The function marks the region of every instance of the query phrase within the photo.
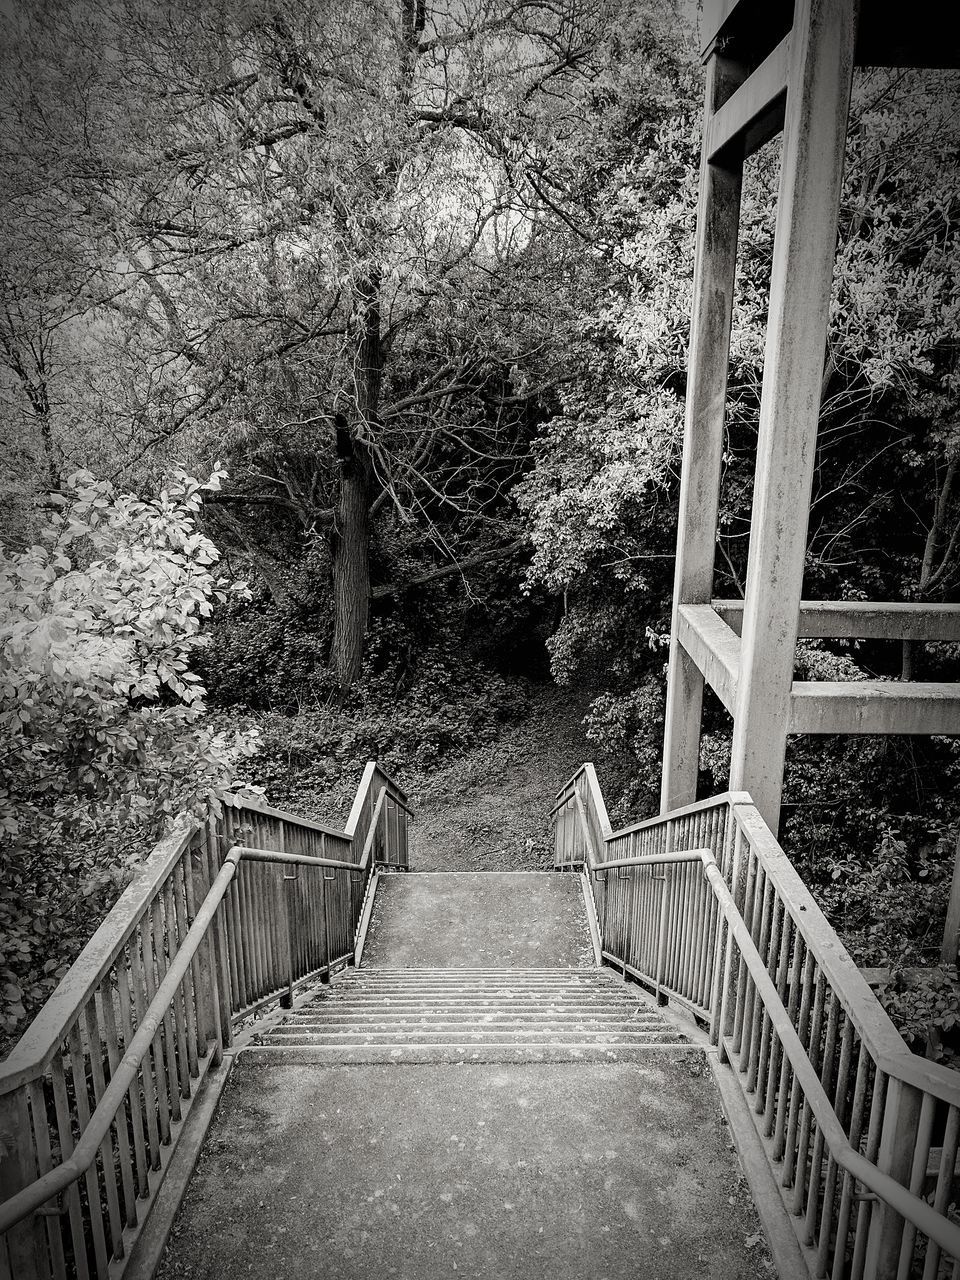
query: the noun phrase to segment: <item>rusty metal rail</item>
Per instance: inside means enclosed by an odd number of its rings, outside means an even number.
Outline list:
[[[956,1276],[960,1273],[960,1232],[952,1206],[960,1122],[960,1076],[911,1054],[745,792],[728,794],[616,832],[611,829],[592,766],[585,766],[563,787],[554,810],[557,867],[583,869],[593,886],[604,958],[649,987],[662,999],[678,999],[704,1026],[742,1090],[812,1274],[840,1280]],[[931,1173],[931,1155],[940,1148]]]
[[[218,820],[198,829],[184,824],[158,846],[0,1071],[0,1172],[5,1203],[0,1208],[0,1279],[118,1276],[146,1219],[202,1078],[218,1066],[239,1022],[270,1001],[290,1002],[296,985],[328,978],[337,966],[352,962],[356,932],[368,887],[380,866],[406,867],[409,808],[400,789],[371,762],[365,772],[344,831],[245,802],[230,804]]]

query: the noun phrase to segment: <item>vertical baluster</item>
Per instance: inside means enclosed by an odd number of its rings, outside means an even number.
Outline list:
[[[880,1147],[887,1082],[886,1074],[877,1067],[874,1072],[873,1089],[866,1143],[864,1154],[871,1163],[876,1163]],[[853,1259],[851,1269],[851,1280],[863,1280],[865,1273],[865,1264],[873,1207],[872,1201],[862,1198],[859,1203],[855,1230]]]
[[[168,1097],[171,1118],[175,1123],[181,1119],[181,1096],[180,1067],[177,1060],[176,1035],[173,1016],[168,1005],[162,1019],[163,1039],[166,1060]],[[152,950],[157,972],[157,988],[167,973],[165,922],[162,899],[159,894],[154,900],[152,910]],[[156,994],[156,987],[150,997]]]
[[[321,911],[323,923],[323,950],[324,980],[328,982],[330,978],[331,946],[329,902],[329,886],[326,878],[325,869],[321,869]]]
[[[799,1008],[805,970],[806,945],[799,929],[794,926],[791,931],[793,935],[793,954],[789,969],[787,998],[785,1002],[790,1023],[796,1028],[799,1012]],[[792,1074],[788,1056],[781,1052],[781,1063],[773,1135],[773,1159],[777,1161],[783,1158],[789,1097]]]
[[[922,1102],[917,1135],[917,1140],[912,1160],[909,1189],[914,1195],[923,1198],[925,1190],[926,1171],[930,1151],[933,1125],[936,1112],[936,1098],[930,1094],[924,1094]],[[909,1280],[912,1268],[914,1248],[917,1232],[916,1226],[910,1222],[905,1222],[897,1273],[897,1280]]]
[[[172,1000],[173,1027],[175,1038],[176,1056],[180,1096],[185,1098],[191,1095],[190,1063],[187,1042],[187,1015],[184,990],[184,985],[189,975],[189,967]],[[179,929],[179,914],[176,907],[174,876],[170,875],[164,887],[163,900],[166,945],[163,951],[161,979],[164,977],[179,948],[182,939]]]
[[[749,983],[747,967],[741,953],[738,967],[737,994],[732,1041],[734,1051],[739,1055],[742,1043]],[[749,932],[752,923],[754,890],[759,869],[757,862],[748,846],[745,873],[744,899],[740,911]]]
[[[111,1129],[108,1128],[99,1149],[113,1258],[123,1257],[122,1218],[114,1155],[114,1144]],[[103,1048],[95,1001],[92,997],[85,1007],[84,1014],[90,1070],[95,1105],[100,1102],[106,1087],[103,1065]]]
[[[196,1078],[199,1072],[197,1027],[201,1021],[199,1011],[199,994],[196,989],[195,978],[197,963],[196,955],[185,973],[181,989],[185,1022],[187,1062],[188,1077]],[[192,848],[188,848],[179,862],[171,879],[172,898],[175,914],[175,925],[178,942],[178,950],[190,927],[190,918],[187,905],[187,883],[190,873]]]
[[[230,986],[230,1012],[239,1012],[246,1003],[245,976],[242,966],[241,933],[238,886],[239,872],[238,867],[223,899],[223,941],[228,955]],[[240,843],[236,838],[237,815],[232,808],[226,808],[223,815],[224,827],[222,842],[223,846],[215,858],[217,870],[235,844]],[[226,1026],[223,1033],[226,1040]]]
[[[220,903],[214,915],[211,959],[217,979],[216,992],[218,999],[219,1023],[218,1052],[222,1055],[222,1049],[232,1043],[233,976],[231,971],[229,937],[229,890]],[[219,870],[218,840],[226,841],[226,835],[220,836],[212,822],[208,827],[208,837],[206,848],[207,883],[212,887]],[[227,809],[221,818],[225,834],[227,830]]]
[[[148,1190],[148,1168],[159,1168],[159,1139],[156,1100],[150,1068],[150,1052],[149,1048],[140,1063],[143,1093],[143,1105],[140,1104],[140,1083],[137,1077],[132,1081],[128,1095],[130,1101],[139,1196],[146,1197]],[[136,942],[136,931],[131,937],[123,967],[118,974],[117,995],[124,1050],[130,1045],[134,1035],[131,989],[130,984],[135,981],[132,974],[132,952]],[[143,1136],[145,1123],[148,1137]]]
[[[699,919],[698,928],[699,942],[694,975],[693,996],[695,1003],[709,1011],[714,969],[717,926],[717,907],[712,888],[707,878],[703,864],[699,862],[693,865],[692,873],[698,905]],[[701,847],[709,849],[716,862],[720,819],[720,809],[712,808],[705,813]]]
[[[44,1080],[40,1078],[31,1080],[27,1086],[32,1124],[38,1176],[43,1176],[53,1168]],[[66,1271],[60,1217],[56,1212],[57,1196],[43,1206],[54,1209],[54,1213],[44,1218],[49,1259],[53,1277],[58,1280],[66,1276]]]
[[[263,865],[250,859],[243,859],[240,864],[237,875],[240,928],[239,949],[242,959],[242,969],[245,975],[244,992],[244,1006],[249,1007],[255,1004],[262,993],[263,983],[259,951],[256,912],[256,882]],[[245,843],[254,848],[259,847],[258,828],[249,814],[244,838]]]
[[[795,1169],[797,1133],[802,1090],[795,1074],[791,1083],[789,1109],[787,1123],[781,1180],[781,1185],[785,1187],[793,1184]],[[804,967],[803,986],[797,1030],[801,1043],[806,1044],[808,1023],[816,970],[816,960],[812,951],[807,949]]]
[[[846,1271],[846,1255],[855,1186],[854,1179],[845,1171],[843,1177],[837,1221],[836,1242],[830,1280],[841,1280]],[[859,1150],[869,1082],[869,1069],[871,1061],[864,1045],[860,1043],[858,1049],[858,1061],[853,1093],[849,1126],[847,1131],[849,1141],[854,1150]]]
[[[812,1112],[809,1100],[804,1096],[799,1129],[794,1186],[793,1213],[801,1214],[806,1188],[807,1162],[812,1121]],[[826,983],[822,972],[818,971],[814,991],[814,999],[809,1034],[806,1044],[807,1056],[814,1069],[818,1069],[820,1062],[820,1042],[825,1000]]]
[[[774,1121],[774,1110],[780,1073],[782,1045],[779,1037],[768,1022],[765,1032],[769,1039],[769,1060],[765,1067],[765,1089],[763,1108],[762,1132],[767,1137],[772,1133]],[[786,1005],[786,992],[792,936],[792,920],[785,904],[779,901],[778,895],[779,913],[779,937],[776,949],[777,960],[773,977],[780,1000]],[[771,956],[775,951],[771,945]]]
[[[212,1009],[214,973],[210,965],[209,950],[211,942],[211,931],[209,927],[191,962],[193,1001],[193,1050],[197,1058],[191,1065],[194,1074],[199,1074],[199,1059],[207,1057],[209,1040],[215,1035],[218,1021]],[[202,844],[206,837],[205,824],[197,834],[189,852],[182,861],[183,879],[183,929],[189,930],[196,916],[199,895],[201,901],[205,894]]]
[[[750,1093],[757,1089],[760,1049],[764,1015],[763,1003],[753,983],[753,998],[751,1003],[749,1029],[749,1048],[747,1068],[747,1089]],[[765,966],[769,968],[768,952],[771,945],[771,934],[775,903],[775,889],[769,877],[765,875],[764,880],[761,913],[761,919],[757,947]]]
[[[230,983],[228,965],[221,966],[222,931],[225,913],[222,901],[215,911],[202,945],[198,950],[199,969],[198,990],[202,993],[205,1022],[202,1040],[206,1048],[212,1041],[213,1065],[219,1065],[223,1055],[223,1026],[229,1019]],[[212,886],[215,872],[216,831],[213,816],[208,816],[190,881],[193,897],[190,910],[195,913],[206,898]]]
[[[131,941],[131,947],[134,1008],[137,1026],[141,1024],[146,1009],[155,994],[152,953],[150,943],[150,911],[148,907]],[[151,1044],[152,1070],[151,1092],[156,1105],[159,1138],[155,1158],[151,1166],[156,1169],[160,1167],[159,1144],[167,1144],[170,1139],[170,1116],[167,1095],[166,1072],[162,1042],[162,1032],[159,1028]],[[148,1074],[149,1066],[145,1057],[144,1064],[144,1077]],[[150,1113],[148,1109],[148,1127],[150,1123]]]
[[[96,1264],[97,1274],[106,1274],[108,1265],[108,1253],[101,1206],[101,1200],[96,1161],[92,1161],[84,1174],[84,1182],[87,1192],[88,1214]],[[79,1027],[75,1022],[68,1034],[68,1040],[75,1099],[75,1106],[81,1135],[87,1129],[91,1113],[86,1070],[86,1058]]]
[[[765,1111],[768,1079],[773,1051],[773,1033],[768,1009],[763,1005],[758,1033],[759,1041],[753,1085],[756,1092],[755,1111],[759,1115]],[[763,953],[768,971],[775,983],[780,950],[780,936],[782,931],[785,913],[775,889],[771,883],[770,921],[767,940]]]
[[[817,1235],[817,1216],[819,1208],[824,1146],[823,1133],[814,1121],[814,1133],[813,1152],[810,1163],[809,1182],[805,1219],[805,1243],[812,1244]],[[820,1073],[821,1083],[829,1098],[831,1091],[841,1005],[835,994],[831,993],[828,1009],[826,1035]]]
[[[62,1162],[68,1160],[74,1151],[73,1127],[64,1069],[63,1054],[58,1050],[51,1064],[51,1076],[57,1124],[57,1131]],[[73,1268],[78,1280],[89,1280],[89,1268],[79,1185],[77,1181],[72,1181],[64,1192],[69,1219],[71,1240],[73,1251]]]
[[[748,1064],[756,989],[745,962],[741,961],[742,984],[742,1001],[738,1006],[735,1028],[734,1045],[739,1057],[739,1066],[741,1071],[745,1070]],[[750,884],[749,917],[743,917],[756,945],[762,911],[760,905],[764,901],[765,872],[761,865],[755,864],[755,869]]]
[[[701,958],[698,998],[700,1004],[706,1007],[710,1005],[714,971],[716,966],[716,942],[718,930],[718,906],[703,867],[698,869],[698,882],[704,907],[705,930]],[[715,861],[719,864],[721,854],[723,810],[718,808],[711,811],[711,822],[709,830],[709,845]]]
[[[130,1128],[133,1124],[133,1105],[130,1089],[127,1098],[118,1110],[115,1121],[117,1146],[123,1193],[124,1223],[132,1228],[137,1222],[136,1197],[134,1185],[134,1172],[130,1138]],[[114,993],[106,979],[100,984],[99,993],[101,1014],[110,1078],[112,1079],[120,1061],[121,1055],[114,1004]],[[115,981],[117,990],[126,977],[121,960],[117,964]],[[131,1109],[131,1126],[128,1128],[127,1109],[128,1101]]]
[[[818,1236],[816,1274],[824,1277],[827,1273],[831,1231],[836,1210],[838,1169],[835,1159],[828,1152],[823,1204]],[[854,1025],[841,1009],[839,1015],[842,1022],[841,1044],[836,1083],[833,1093],[834,1109],[842,1125],[845,1121],[848,1097],[849,1077],[854,1041]]]
[[[256,863],[255,867],[256,875],[251,881],[252,906],[257,955],[258,993],[261,998],[283,987],[289,980],[286,945],[287,905],[296,881],[286,882],[285,876],[296,877],[299,869],[294,865]],[[259,842],[265,846],[271,844],[266,832]]]
[[[948,1110],[944,1132],[940,1163],[933,1203],[934,1211],[944,1216],[951,1202],[960,1130],[960,1107],[952,1104]],[[938,1273],[942,1249],[935,1241],[928,1239],[923,1275],[923,1280],[936,1280]]]

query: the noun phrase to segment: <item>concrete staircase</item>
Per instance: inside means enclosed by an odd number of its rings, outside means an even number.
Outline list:
[[[280,1059],[285,1054],[300,1062],[331,1063],[505,1061],[629,1060],[647,1046],[686,1043],[638,987],[625,985],[611,970],[558,968],[426,969],[379,967],[348,972],[259,1039],[256,1049]]]
[[[251,1273],[281,1280],[366,1280],[371,1276],[418,1280],[753,1280],[773,1274],[755,1210],[733,1154],[702,1042],[687,1043],[649,996],[610,969],[595,968],[579,876],[530,873],[413,873],[381,877],[361,968],[342,971],[239,1051],[156,1280],[211,1280]]]

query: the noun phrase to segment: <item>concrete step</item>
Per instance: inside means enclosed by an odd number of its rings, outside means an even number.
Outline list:
[[[447,1010],[427,1010],[419,1015],[398,1015],[394,1016],[372,1015],[358,1011],[353,1014],[290,1018],[284,1025],[306,1031],[314,1028],[331,1027],[404,1027],[449,1026],[453,1027],[534,1025],[545,1027],[568,1027],[572,1025],[598,1027],[606,1026],[653,1027],[661,1026],[663,1021],[652,1015],[639,1014],[635,1016],[629,1012],[599,1013],[586,1012],[569,1019],[547,1013],[517,1014],[513,1011],[496,1010],[478,1016],[467,1014],[451,1015]]]
[[[288,1039],[366,1043],[370,1039],[390,1039],[399,1043],[419,1040],[427,1045],[442,1040],[457,1043],[465,1039],[505,1039],[514,1038],[565,1041],[569,1039],[622,1039],[634,1041],[659,1034],[664,1028],[654,1024],[638,1027],[629,1023],[612,1023],[608,1025],[577,1023],[499,1023],[463,1025],[448,1023],[438,1019],[421,1025],[406,1023],[393,1027],[375,1024],[331,1027],[322,1024],[311,1027],[277,1027],[270,1034],[271,1042]]]
[[[512,1064],[591,1062],[601,1063],[656,1062],[663,1054],[674,1058],[678,1052],[689,1053],[691,1062],[697,1064],[702,1060],[703,1050],[677,1039],[673,1038],[630,1044],[620,1043],[612,1044],[575,1042],[547,1044],[532,1042],[480,1042],[472,1043],[327,1045],[288,1043],[272,1043],[249,1046],[242,1051],[243,1060],[264,1065],[429,1065],[446,1066],[464,1063],[497,1063]]]
[[[386,973],[363,969],[344,975],[255,1041],[252,1052],[288,1054],[312,1062],[390,1062],[445,1063],[465,1061],[567,1061],[598,1055],[590,1060],[611,1060],[604,1055],[653,1049],[683,1041],[645,992],[605,971],[559,969],[519,970],[515,968],[491,969],[467,977],[464,970],[408,970],[393,968]]]

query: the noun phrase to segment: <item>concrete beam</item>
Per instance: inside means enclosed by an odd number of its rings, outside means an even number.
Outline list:
[[[677,621],[677,640],[695,664],[728,711],[733,714],[736,701],[740,662],[740,639],[709,605],[687,605],[679,607]]]
[[[875,639],[948,641],[960,644],[960,604],[936,605],[917,603],[800,601],[798,636],[804,638],[870,638]],[[717,600],[710,602],[720,617],[739,634],[742,626],[743,600]]]
[[[960,735],[960,683],[903,683],[895,681],[855,681],[851,682],[794,682],[792,689],[788,732],[800,734],[929,734]]]
[[[733,93],[705,124],[704,153],[711,162],[716,162],[725,148],[735,148],[740,159],[750,154],[782,129],[789,71],[790,39],[789,34]]]

